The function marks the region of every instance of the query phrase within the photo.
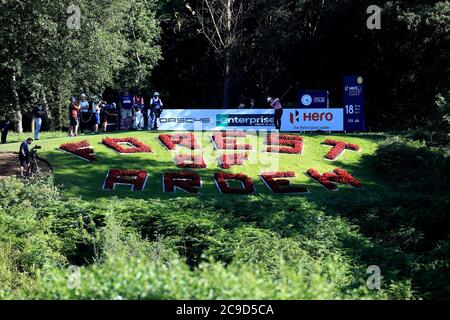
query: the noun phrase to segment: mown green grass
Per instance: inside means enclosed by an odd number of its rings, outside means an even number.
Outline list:
[[[295,171],[297,176],[292,182],[307,186],[310,191],[309,195],[281,195],[276,197],[309,197],[315,200],[354,196],[378,190],[383,187],[376,175],[372,172],[369,157],[375,151],[377,144],[383,137],[379,135],[308,134],[301,134],[305,139],[304,155],[270,154],[265,152],[266,136],[250,133],[248,137],[239,141],[253,144],[255,150],[249,152],[249,161],[243,166],[236,166],[229,170],[219,169],[217,159],[223,152],[214,150],[211,141],[212,132],[195,133],[202,146],[202,151],[194,151],[203,155],[208,165],[207,169],[195,170],[202,176],[203,186],[200,195],[189,195],[179,190],[175,195],[164,193],[162,189],[162,176],[164,172],[175,172],[183,171],[175,166],[173,159],[178,153],[191,153],[188,149],[181,147],[172,152],[163,147],[156,137],[163,132],[123,132],[107,134],[112,137],[135,137],[152,147],[154,153],[121,155],[100,143],[106,135],[88,135],[75,138],[61,137],[62,133],[46,133],[40,141],[33,143],[42,146],[39,154],[52,164],[56,183],[61,186],[66,196],[80,196],[86,199],[92,199],[115,196],[147,199],[158,198],[167,199],[175,197],[222,197],[215,186],[212,176],[216,172],[222,171],[245,174],[254,179],[257,194],[267,194],[271,193],[258,176],[263,172],[278,171]],[[143,169],[149,171],[149,178],[144,192],[132,192],[130,187],[120,186],[113,191],[108,191],[101,189],[105,178],[109,169]],[[330,192],[319,185],[304,174],[310,167],[322,172],[331,171],[337,167],[345,169],[361,181],[364,189],[359,190],[341,185],[338,192]],[[87,139],[94,148],[97,162],[89,163],[70,154],[57,150],[62,143],[75,142]],[[327,138],[340,140],[358,144],[363,149],[359,152],[346,151],[337,161],[331,162],[323,158],[331,147],[320,145]],[[19,142],[0,146],[0,151],[18,151]],[[18,138],[26,138],[26,133]],[[228,198],[237,197],[227,195]]]

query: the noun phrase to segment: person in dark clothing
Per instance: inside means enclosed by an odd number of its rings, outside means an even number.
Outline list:
[[[249,109],[254,109],[255,107],[255,100],[254,99],[250,99],[249,105]]]
[[[32,138],[28,138],[28,139],[22,142],[20,146],[19,152],[20,170],[20,174],[23,178],[24,176],[24,172],[28,171],[28,167],[30,162],[30,151],[29,146],[32,144],[33,140]]]
[[[42,126],[43,119],[45,114],[45,110],[42,104],[40,103],[33,108],[34,119],[35,123],[34,140],[39,140],[39,134],[41,130]]]
[[[7,139],[8,131],[10,126],[10,122],[11,121],[7,120],[0,123],[1,137],[1,142],[2,144],[6,144],[7,143]]]

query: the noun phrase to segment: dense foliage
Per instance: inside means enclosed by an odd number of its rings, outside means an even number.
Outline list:
[[[362,287],[365,277],[363,267],[349,255],[343,239],[349,239],[361,245],[367,241],[343,220],[327,216],[308,202],[290,204],[282,211],[270,210],[271,214],[237,212],[223,208],[225,204],[195,202],[179,199],[172,202],[148,202],[140,200],[87,202],[77,199],[61,200],[51,181],[36,180],[30,183],[9,179],[1,182],[1,190],[11,190],[1,194],[2,255],[0,261],[0,276],[3,281],[0,295],[5,298],[173,298],[295,298],[316,299],[378,297],[400,294],[403,298],[410,295],[408,287],[371,293]],[[74,271],[69,265],[82,265],[79,286],[72,286],[70,281]],[[257,208],[267,200],[255,197],[247,204]],[[30,193],[34,195],[34,201],[30,201]]]
[[[432,167],[428,169],[439,188],[419,188],[427,180],[425,172],[415,170],[419,180],[400,178],[416,168],[396,163],[397,156],[418,154],[424,162],[446,158],[443,154],[420,143],[394,138],[382,143],[375,155],[366,160],[394,185],[376,193],[360,194],[357,198],[343,193],[339,202],[323,200],[316,204],[314,198],[278,198],[268,195],[258,195],[241,198],[208,199],[176,198],[172,200],[104,199],[94,202],[73,198],[62,198],[51,180],[19,181],[11,178],[0,182],[0,241],[1,251],[0,260],[1,298],[126,299],[218,299],[241,298],[283,299],[386,298],[448,298],[450,225],[447,174],[438,179]],[[381,291],[373,291],[366,288],[366,267],[379,264],[383,276]],[[382,161],[387,148],[393,155]]]
[[[41,101],[48,112],[46,124],[53,128],[60,128],[67,125],[67,107],[70,96],[84,92],[92,95],[103,92],[107,87],[115,89],[128,87],[138,89],[148,85],[151,71],[161,57],[160,46],[156,43],[159,38],[160,30],[156,17],[156,0],[149,0],[77,1],[80,17],[80,24],[76,24],[77,11],[73,9],[72,1],[64,0],[29,1],[8,0],[0,2],[0,41],[2,45],[0,52],[0,113],[2,118],[7,117],[14,121],[17,129],[21,129],[22,115],[29,115],[34,103]]]

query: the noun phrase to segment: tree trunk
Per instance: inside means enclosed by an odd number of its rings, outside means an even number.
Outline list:
[[[231,54],[228,48],[225,50],[224,65],[224,73],[223,94],[223,108],[229,108],[230,104],[229,100],[230,92],[230,82],[231,58]]]
[[[18,96],[17,85],[17,79],[16,72],[14,69],[12,72],[11,80],[12,96],[13,94],[14,106],[15,120],[17,124],[17,129],[18,133],[23,133],[22,112],[20,105],[19,94]]]
[[[227,0],[226,9],[226,44],[224,50],[224,74],[223,97],[223,108],[229,108],[230,102],[230,86],[231,80],[230,82],[231,60],[231,47],[230,47],[232,23],[232,13],[231,8],[232,4],[231,0]]]
[[[50,130],[54,129],[53,119],[53,115],[49,107],[49,104],[46,93],[47,92],[43,91],[42,96],[42,101],[46,116],[47,124],[48,129]]]

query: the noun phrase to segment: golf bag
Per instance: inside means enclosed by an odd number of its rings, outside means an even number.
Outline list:
[[[137,130],[143,130],[144,128],[144,120],[143,107],[136,105],[134,108],[134,119],[133,128]]]
[[[121,109],[120,114],[120,130],[128,130],[132,127],[133,119],[133,111],[130,109]]]

